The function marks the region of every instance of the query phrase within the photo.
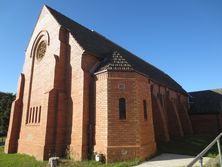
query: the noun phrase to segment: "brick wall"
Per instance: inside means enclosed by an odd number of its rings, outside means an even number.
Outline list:
[[[140,156],[138,156],[142,159],[144,159],[155,153],[156,149],[156,145],[154,132],[153,117],[153,111],[152,104],[151,89],[150,80],[147,78],[141,75],[136,75],[136,80],[137,94],[136,99],[137,97],[137,105],[138,111],[137,109],[139,119],[140,127],[139,126],[140,132]],[[143,102],[145,99],[147,106],[147,119],[144,118],[144,109]]]
[[[133,159],[144,159],[156,151],[156,147],[154,137],[153,126],[151,100],[150,102],[151,96],[150,89],[148,79],[136,73],[132,72],[108,72],[108,73],[97,74],[96,89],[96,122],[95,137],[96,143],[94,152],[104,153],[107,162],[119,161]],[[119,98],[125,98],[126,102],[126,120],[120,120],[119,115]],[[143,100],[147,100],[147,111],[148,116],[147,120],[144,120]],[[104,120],[99,120],[102,118]]]
[[[108,94],[107,90],[108,86],[108,82],[107,80],[108,76],[107,73],[103,73],[96,76],[95,90],[96,94],[95,107],[95,141],[94,152],[104,154],[105,157],[107,157],[107,153],[108,137]]]
[[[78,45],[73,37],[70,37],[71,54],[70,55],[71,76],[70,85],[70,90],[71,94],[70,95],[69,108],[69,112],[72,120],[70,120],[71,128],[71,136],[70,143],[71,157],[76,160],[83,160],[88,158],[88,154],[89,150],[88,146],[88,142],[89,113],[94,111],[90,111],[89,101],[90,97],[89,96],[90,92],[89,87],[90,89],[90,84],[93,80],[92,74],[90,72],[95,65],[98,61],[96,57],[83,52],[83,51]]]
[[[41,13],[37,24],[34,30],[25,54],[25,61],[23,71],[25,78],[25,82],[23,104],[21,127],[20,135],[18,143],[18,152],[33,155],[38,159],[43,159],[43,156],[45,148],[45,138],[48,112],[48,105],[49,93],[53,88],[55,72],[55,61],[54,54],[59,55],[59,31],[60,27],[44,9]],[[47,40],[47,48],[46,53],[43,59],[39,61],[34,57],[36,50],[36,45],[39,41],[38,40]],[[30,121],[32,122],[27,123],[27,119],[31,108],[36,110],[38,106],[38,109],[41,107],[41,111],[40,122]],[[36,114],[32,113],[32,117],[36,118]]]
[[[5,153],[16,153],[17,151],[18,145],[18,141],[20,133],[21,124],[23,105],[23,101],[22,103],[24,89],[25,81],[24,75],[22,74],[21,74],[19,79],[18,88],[16,96],[16,98],[13,102],[11,107],[10,120],[7,134],[7,138],[5,144]]]
[[[191,123],[190,119],[188,115],[188,102],[187,95],[182,94],[173,90],[160,85],[154,82],[152,82],[152,101],[153,105],[154,125],[156,141],[168,141],[172,138],[181,137],[185,135],[186,134],[192,134],[193,132]]]
[[[95,56],[91,55],[83,50],[75,39],[63,28],[57,23],[44,6],[40,15],[26,51],[22,78],[18,87],[18,96],[13,104],[8,135],[6,142],[5,152],[17,152],[33,155],[38,159],[46,159],[51,155],[63,156],[69,149],[71,157],[75,160],[83,160],[89,158],[90,153],[95,152],[104,154],[107,162],[111,162],[138,158],[143,159],[153,154],[156,150],[155,135],[157,140],[168,140],[173,136],[182,136],[191,132],[189,120],[187,113],[186,97],[178,96],[177,92],[168,89],[150,81],[147,77],[135,72],[105,72],[99,73],[94,76],[94,71],[99,61]],[[36,60],[36,47],[42,40],[46,41],[47,45],[46,53],[42,60]],[[126,120],[120,120],[119,111],[119,98],[125,98],[126,106]],[[147,110],[147,118],[145,118],[144,111]]]
[[[58,115],[60,119],[62,115],[55,114],[57,110],[59,114],[63,110],[64,110],[61,104],[57,104],[55,100],[63,101],[60,99],[64,97],[58,89],[62,90],[63,85],[60,81],[65,81],[61,72],[64,68],[64,46],[62,37],[61,32],[60,26],[53,20],[52,16],[48,13],[46,8],[44,7],[39,17],[39,19],[34,30],[25,54],[25,61],[23,70],[25,81],[24,90],[18,90],[23,92],[24,95],[22,99],[23,107],[22,112],[21,129],[19,133],[18,148],[18,152],[33,155],[38,159],[47,159],[51,150],[52,151],[60,155],[61,151],[52,150],[55,145],[59,145],[65,140],[60,137],[65,132],[61,132],[60,129],[56,132],[57,134],[62,133],[59,136],[56,136],[57,140],[53,139],[52,138],[55,131],[55,120],[61,127],[60,121],[56,119]],[[38,44],[42,40],[46,41],[47,45],[45,56],[40,61],[35,57]],[[56,70],[56,66],[59,66],[60,71]]]
[[[221,120],[222,116],[219,114],[190,114],[190,118],[192,123],[193,130],[195,134],[216,134],[220,132],[221,132],[222,118]]]
[[[83,52],[82,50],[77,44],[74,38],[70,36],[69,43],[71,47],[70,56],[70,67],[69,71],[70,79],[67,83],[69,85],[70,89],[70,97],[68,101],[68,111],[69,115],[68,120],[68,124],[69,135],[71,136],[67,136],[68,141],[67,141],[70,145],[71,156],[73,159],[77,159],[81,160],[82,156],[82,136],[83,132],[82,129],[83,121],[82,123],[83,111],[83,90],[84,86],[83,83],[84,73],[81,67],[82,56]]]

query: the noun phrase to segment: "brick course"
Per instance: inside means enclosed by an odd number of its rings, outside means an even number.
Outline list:
[[[65,156],[69,151],[71,159],[78,160],[82,160],[87,159],[95,153],[100,153],[104,155],[106,162],[111,162],[134,159],[144,159],[156,152],[156,141],[168,141],[172,137],[192,133],[192,130],[189,118],[187,114],[186,95],[179,93],[176,91],[153,81],[147,76],[135,71],[131,67],[126,71],[101,71],[95,74],[95,71],[101,63],[101,58],[97,55],[85,51],[71,34],[55,20],[46,7],[44,7],[40,15],[26,51],[23,73],[19,82],[16,100],[13,103],[5,150],[6,153],[12,153],[17,152],[32,155],[41,160],[46,159],[53,155],[60,156]],[[126,120],[119,120],[119,98],[125,98],[126,102]],[[40,41],[46,41],[47,45],[45,56],[40,60],[36,59],[36,54]],[[146,102],[147,120],[144,115],[144,100]],[[124,59],[125,65],[129,65],[127,61]],[[118,60],[118,56],[113,58]],[[115,62],[112,67],[115,68]]]

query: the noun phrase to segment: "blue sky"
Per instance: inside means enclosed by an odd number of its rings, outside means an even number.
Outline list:
[[[222,77],[221,73],[222,55],[222,0],[122,0],[47,0],[0,0],[0,38],[1,36],[0,44],[1,56],[0,67],[0,91],[9,92],[16,92],[18,76],[22,71],[24,59],[24,53],[39,15],[41,8],[46,4],[85,26],[98,32],[157,67],[169,75],[174,79],[187,91],[191,91],[218,88],[222,88]]]

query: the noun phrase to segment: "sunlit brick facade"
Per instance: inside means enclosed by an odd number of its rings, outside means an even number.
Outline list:
[[[54,10],[46,6],[44,6],[41,12],[25,54],[25,59],[23,71],[20,77],[18,87],[16,99],[13,103],[11,111],[10,123],[5,148],[5,153],[13,153],[17,152],[32,155],[41,160],[47,159],[51,156],[62,156],[69,154],[74,160],[82,160],[87,159],[97,153],[102,154],[107,162],[111,162],[134,159],[145,159],[156,152],[156,141],[167,141],[174,137],[182,136],[186,134],[191,134],[192,130],[189,118],[187,114],[188,105],[187,94],[177,83],[166,74],[110,41],[96,32],[89,30]]]

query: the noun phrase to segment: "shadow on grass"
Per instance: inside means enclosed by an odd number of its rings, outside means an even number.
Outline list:
[[[153,155],[155,156],[162,153],[168,153],[186,155],[195,156],[201,152],[216,136],[208,135],[194,135],[190,136],[185,137],[172,140],[170,142],[166,142],[158,143],[158,150],[157,154]],[[4,147],[0,145],[0,166],[15,167],[43,167],[47,166],[47,162],[38,161],[33,157],[27,155],[19,154],[4,154],[3,151]],[[140,161],[136,160],[110,164],[104,164],[98,163],[94,161],[90,161],[78,162],[70,160],[65,160],[58,166],[63,167],[123,167],[134,166],[140,163]],[[206,155],[205,156],[211,157],[215,157],[218,153],[217,147],[215,144],[214,147],[208,151]]]
[[[164,142],[158,143],[158,152],[161,153],[168,153],[186,155],[195,156],[199,154],[207,145],[211,143],[216,136],[217,135],[212,135],[201,134],[197,135],[187,136],[185,137],[172,140],[169,142]],[[218,153],[217,145],[215,144],[205,155],[205,156],[212,157],[216,157],[216,156]]]
[[[0,146],[0,167],[44,167],[48,166],[48,162],[44,161],[38,161],[33,157],[27,155],[21,154],[5,154],[4,151],[4,147],[2,146]],[[128,167],[137,165],[141,162],[138,160],[129,161],[123,162],[107,164],[104,164],[93,161],[84,161],[82,162],[70,160],[62,160],[60,164],[59,163],[59,167]]]

